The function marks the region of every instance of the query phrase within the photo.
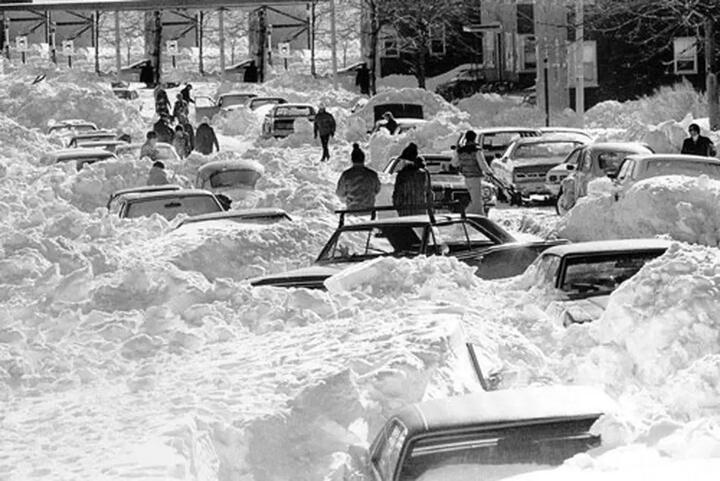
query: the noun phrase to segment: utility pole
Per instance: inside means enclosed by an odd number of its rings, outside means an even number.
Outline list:
[[[710,130],[717,130],[720,126],[720,111],[718,103],[718,86],[717,77],[714,72],[715,68],[715,55],[714,24],[713,20],[709,15],[704,19],[705,41],[706,87]]]
[[[336,15],[335,0],[330,0],[331,28],[331,53],[332,63],[333,85],[333,89],[336,90],[338,89],[337,67],[337,48],[336,25]]]
[[[585,109],[584,88],[584,0],[576,0],[576,11],[575,20],[576,24],[575,35],[576,44],[575,59],[575,94],[576,106],[575,110],[580,122],[580,126],[584,127],[584,113]]]

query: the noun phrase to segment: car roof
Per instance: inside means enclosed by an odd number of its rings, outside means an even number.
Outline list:
[[[563,256],[571,255],[604,253],[634,251],[668,249],[673,241],[654,238],[648,238],[646,239],[631,239],[579,242],[560,245],[549,248],[543,252],[543,254]]]
[[[253,98],[258,96],[258,94],[250,92],[236,91],[232,91],[230,92],[226,92],[219,95],[218,98],[220,98],[228,96],[242,96],[253,97]]]
[[[310,104],[302,103],[287,103],[283,104],[279,104],[273,107],[274,108],[278,108],[283,107],[281,108],[294,107],[306,107],[313,108],[314,110],[314,106]]]
[[[186,218],[178,225],[207,221],[230,219],[245,219],[250,220],[268,218],[282,218],[291,219],[285,210],[277,208],[258,208],[256,209],[244,209],[210,213],[198,215]]]
[[[83,142],[80,143],[81,146],[86,147],[93,147],[103,145],[117,145],[117,146],[126,144],[126,142],[120,140],[110,139],[105,140],[98,140]]]
[[[90,121],[79,119],[68,119],[62,120],[57,122],[50,126],[50,128],[59,127],[85,126],[93,126],[97,128],[96,124]]]
[[[477,132],[478,135],[483,135],[497,133],[507,133],[524,132],[535,133],[540,137],[541,133],[538,129],[534,128],[524,127],[490,127],[479,129]]]
[[[157,185],[141,186],[117,190],[111,194],[111,199],[124,195],[134,193],[150,192],[167,191],[173,191],[182,190],[182,186],[175,184],[167,184],[163,185]]]
[[[601,150],[635,151],[639,154],[651,152],[650,149],[647,145],[637,142],[594,142],[596,143],[587,144],[587,149],[592,151]]]
[[[555,143],[571,143],[582,144],[583,142],[576,138],[563,138],[551,136],[546,136],[542,135],[537,137],[522,137],[515,140],[515,145],[530,145],[534,144]]]
[[[105,130],[94,130],[96,131],[85,132],[76,134],[71,137],[71,140],[74,139],[91,138],[101,136],[116,136],[117,134],[116,132]]]
[[[544,386],[542,387],[530,387],[483,392],[450,398],[434,400],[410,405],[399,411],[395,417],[401,421],[411,434],[482,425],[524,421],[531,422],[572,418],[598,417],[614,410],[615,404],[602,390],[588,386]]]
[[[167,198],[185,197],[194,196],[206,196],[215,197],[213,193],[209,191],[201,189],[180,189],[178,190],[166,190],[158,192],[149,192],[131,193],[124,196],[127,201],[142,200],[149,200]]]
[[[402,117],[398,118],[396,117],[395,119],[398,125],[405,124],[410,125],[415,124],[419,125],[429,123],[429,120],[425,119],[412,118]]]
[[[227,170],[250,170],[260,172],[264,172],[262,165],[255,161],[248,159],[229,159],[225,160],[216,160],[204,164],[198,168],[198,175],[207,175],[215,172]]]
[[[58,150],[49,154],[59,160],[61,159],[65,160],[70,159],[87,158],[91,158],[100,156],[105,157],[116,157],[113,153],[101,148],[75,148]]]
[[[710,157],[682,154],[647,154],[645,155],[636,155],[632,156],[632,159],[642,162],[653,160],[668,160],[695,163],[706,163],[720,165],[720,159]]]
[[[540,127],[538,130],[542,133],[573,133],[583,135],[588,137],[592,137],[588,132],[582,129],[570,127],[554,127]]]

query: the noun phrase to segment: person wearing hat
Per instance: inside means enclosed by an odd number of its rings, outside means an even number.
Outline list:
[[[425,214],[432,205],[433,199],[430,176],[425,167],[424,159],[418,155],[418,149],[416,143],[409,143],[398,158],[405,163],[396,176],[392,198],[393,205],[400,216]]]
[[[482,152],[476,143],[477,134],[474,131],[470,130],[464,134],[464,142],[456,146],[455,153],[451,162],[453,166],[459,169],[463,176],[470,195],[470,204],[466,207],[466,212],[481,215],[485,215],[482,193],[482,180],[485,175],[491,174],[490,168],[487,163]]]
[[[381,186],[377,172],[365,166],[365,155],[356,142],[353,146],[351,155],[352,167],[344,171],[341,175],[337,184],[336,193],[340,200],[344,202],[348,210],[353,210],[372,209],[375,205],[376,196],[380,192]]]
[[[694,123],[688,127],[688,130],[690,137],[684,140],[681,151],[682,154],[696,155],[710,157],[716,157],[716,150],[712,141],[707,137],[700,135],[700,127]]]
[[[166,172],[164,163],[160,161],[155,161],[152,166],[149,173],[147,183],[148,186],[157,185],[165,185],[169,184]]]
[[[213,153],[213,149],[219,151],[219,145],[217,137],[213,128],[209,125],[209,121],[208,117],[203,117],[201,122],[196,131],[195,136],[195,150],[205,155],[209,155]]]
[[[334,136],[336,128],[336,122],[333,115],[326,111],[326,107],[322,105],[318,107],[318,112],[315,117],[314,124],[314,138],[320,137],[321,143],[323,150],[321,161],[325,161],[330,159],[330,155],[328,147],[329,139],[330,137]]]

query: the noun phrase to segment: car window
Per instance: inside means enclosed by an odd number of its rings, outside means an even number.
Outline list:
[[[195,100],[195,106],[198,107],[212,107],[216,104],[215,103],[212,98],[205,96],[196,96],[194,100]]]
[[[220,102],[220,106],[227,107],[237,105],[244,105],[249,99],[253,97],[252,95],[229,95],[221,97]]]
[[[211,187],[214,188],[243,186],[250,187],[254,186],[259,177],[259,173],[257,171],[244,169],[240,169],[236,170],[230,170],[220,171],[213,174],[208,179]]]
[[[400,225],[387,226],[344,230],[339,233],[333,245],[329,246],[321,255],[320,260],[335,261],[351,261],[383,256],[413,256],[421,253],[423,228]]]
[[[495,150],[507,148],[511,143],[520,137],[520,134],[516,132],[501,132],[499,133],[490,133],[482,135],[482,148],[485,149]]]
[[[629,177],[633,167],[635,161],[631,159],[627,159],[621,164],[617,179],[618,181],[622,181]]]
[[[456,222],[452,223],[435,225],[432,229],[433,235],[430,243],[441,248],[440,254],[451,254],[459,251],[466,250],[493,242],[481,231],[474,225],[464,222]]]
[[[607,173],[616,173],[624,160],[627,156],[632,154],[632,152],[614,151],[608,151],[606,152],[600,152],[597,156],[599,168]]]
[[[570,155],[566,158],[565,163],[571,165],[575,165],[577,166],[579,157],[583,151],[583,149],[582,148],[578,148],[569,154]]]
[[[615,290],[620,284],[634,275],[649,261],[661,255],[665,250],[655,250],[630,253],[622,253],[605,255],[579,256],[570,257],[566,260],[562,283],[561,290],[572,294],[593,295],[599,295],[608,294]]]
[[[266,105],[273,105],[285,103],[284,99],[276,99],[265,98],[261,99],[253,99],[249,105],[252,110],[254,110]]]
[[[586,426],[569,427],[565,421],[547,425],[529,426],[473,432],[467,432],[430,436],[411,443],[408,455],[404,457],[399,479],[403,481],[437,481],[451,479],[469,479],[487,481],[494,481],[526,472],[549,468],[562,464],[565,460],[600,444],[600,438],[589,433]]]
[[[214,198],[208,195],[196,196],[190,196],[146,199],[141,199],[131,202],[126,209],[125,217],[132,218],[147,216],[158,213],[169,220],[173,219],[178,214],[183,213],[191,216],[215,212],[221,212],[222,209]]]
[[[386,428],[386,435],[384,440],[377,453],[372,461],[379,472],[383,480],[392,480],[407,433],[403,426],[396,422]]]
[[[530,285],[541,287],[555,287],[561,260],[560,256],[552,254],[544,254],[537,258],[527,269],[524,274]]]
[[[279,117],[306,117],[310,116],[314,114],[312,107],[307,106],[278,106],[275,111],[275,115]]]

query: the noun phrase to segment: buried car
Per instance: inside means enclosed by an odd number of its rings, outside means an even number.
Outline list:
[[[195,114],[197,119],[201,119],[204,117],[211,119],[220,112],[225,111],[234,106],[246,106],[250,100],[258,96],[257,94],[249,92],[228,92],[218,96],[216,100],[206,96],[196,96]]]
[[[164,142],[156,142],[155,147],[158,153],[158,157],[154,160],[175,162],[179,162],[180,158],[172,145]],[[119,157],[126,156],[131,157],[135,159],[139,159],[143,144],[141,143],[126,143],[116,147],[115,152]]]
[[[578,147],[570,153],[563,163],[551,169],[546,175],[546,187],[553,195],[557,196],[556,209],[558,214],[563,215],[573,207],[579,198],[587,195],[587,188],[590,181],[596,178],[608,177],[612,178],[616,177],[621,164],[628,156],[636,154],[652,154],[653,152],[647,145],[633,142],[605,142],[590,144]]]
[[[268,138],[272,137],[276,138],[287,137],[295,132],[295,122],[298,120],[304,120],[311,123],[314,121],[316,112],[314,106],[307,104],[287,103],[273,106],[271,110],[267,113],[263,121],[262,130],[261,134],[263,138]]]
[[[601,390],[586,386],[542,386],[483,392],[445,399],[437,399],[407,406],[391,415],[374,439],[369,452],[369,465],[374,481],[435,481],[454,479],[494,481],[526,472],[551,469],[577,454],[602,445],[602,438],[590,429],[600,417],[615,411],[617,405]]]
[[[477,268],[476,275],[483,278],[500,278],[521,274],[545,248],[567,242],[566,240],[527,242],[519,242],[499,225],[486,217],[470,214],[442,213],[375,219],[376,212],[384,210],[395,210],[391,207],[379,207],[368,211],[340,211],[340,224],[319,255],[313,266],[284,273],[253,279],[250,283],[255,286],[268,285],[283,287],[325,288],[324,281],[331,276],[357,263],[381,257],[409,257],[437,255],[453,256],[466,263]],[[373,219],[350,224],[344,224],[345,214],[371,213]]]
[[[151,192],[129,193],[121,196],[116,200],[118,216],[122,218],[135,218],[149,216],[156,213],[170,220],[179,214],[184,214],[192,216],[217,212],[223,212],[223,208],[217,198],[210,192],[204,190],[190,189],[170,190],[169,189]]]
[[[86,165],[92,164],[96,162],[110,160],[118,160],[114,153],[104,149],[98,149],[72,148],[55,151],[44,156],[43,164],[46,164],[74,162],[77,170],[81,170]]]
[[[67,119],[51,124],[48,129],[48,134],[74,134],[82,132],[86,132],[97,131],[98,129],[95,123],[79,119]]]
[[[237,223],[260,224],[274,224],[280,222],[293,220],[283,209],[275,208],[257,208],[255,209],[242,209],[216,213],[204,214],[188,217],[179,222],[178,228],[184,225],[228,221]]]
[[[238,189],[243,190],[253,190],[264,172],[264,168],[257,162],[247,159],[234,159],[230,160],[218,160],[209,162],[199,167],[196,179],[195,186],[200,189],[206,189],[211,191],[216,194],[229,193]]]
[[[552,247],[543,252],[528,269],[525,274],[532,285],[543,288],[549,287],[553,289],[556,300],[549,305],[548,311],[553,317],[561,319],[564,326],[597,320],[605,310],[610,295],[620,284],[636,274],[646,263],[664,254],[673,242],[660,239],[628,239],[621,240],[580,242]]]
[[[117,140],[118,134],[114,132],[105,130],[99,130],[95,131],[90,131],[73,135],[69,140],[67,146],[68,148],[79,147],[82,143],[102,141],[110,141]]]
[[[149,185],[130,188],[123,189],[113,192],[110,196],[106,205],[107,209],[114,212],[118,211],[117,202],[119,199],[128,194],[143,193],[148,193],[166,191],[174,191],[183,189],[180,185],[174,184],[167,184],[163,185]]]
[[[457,201],[464,210],[470,202],[470,196],[464,178],[457,168],[453,167],[450,163],[452,159],[451,155],[435,154],[422,154],[421,157],[425,160],[426,169],[430,175],[434,201],[438,203],[450,205]],[[379,204],[392,204],[392,196],[396,174],[403,168],[404,160],[394,156],[388,162],[383,171],[387,176],[388,180],[382,182],[381,189],[376,201]],[[482,184],[483,204],[487,213],[491,207],[495,206],[497,202],[497,187],[483,179]]]

